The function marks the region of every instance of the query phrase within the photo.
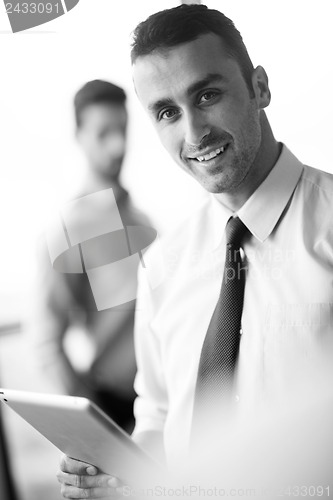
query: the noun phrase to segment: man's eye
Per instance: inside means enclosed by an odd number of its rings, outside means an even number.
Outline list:
[[[211,100],[217,96],[217,93],[213,91],[208,91],[210,92],[206,92],[200,96],[200,102],[206,102]]]
[[[159,119],[169,120],[173,118],[178,114],[178,110],[171,108],[169,109],[167,109],[161,112],[159,116]]]

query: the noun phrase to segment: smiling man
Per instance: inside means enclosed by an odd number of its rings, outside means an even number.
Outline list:
[[[259,111],[267,106],[270,100],[267,77],[263,68],[259,67],[250,72],[248,86],[238,62],[228,56],[228,52],[220,36],[214,33],[203,33],[190,43],[181,44],[176,50],[156,49],[147,57],[136,57],[134,47],[134,82],[139,99],[151,117],[164,146],[178,164],[200,182],[204,188],[213,193],[223,202],[225,195],[229,193],[227,205],[235,206],[234,196],[237,191],[238,204],[242,204],[267,174],[277,158],[279,149],[273,138],[267,119]],[[265,142],[269,142],[269,150],[264,150]]]
[[[136,318],[136,351],[138,366],[135,409],[136,425],[133,438],[155,454],[162,447],[170,464],[182,463],[190,445],[200,433],[198,415],[203,416],[206,429],[213,425],[215,439],[219,442],[231,420],[246,421],[270,408],[286,407],[295,396],[310,401],[318,387],[327,388],[326,360],[332,360],[333,275],[333,176],[302,164],[283,144],[276,141],[264,110],[271,103],[267,75],[261,66],[254,68],[241,37],[232,22],[221,13],[201,5],[182,5],[153,15],[135,29],[132,53],[134,85],[139,99],[150,117],[163,145],[177,164],[211,193],[211,197],[164,242],[164,255],[168,273],[162,285],[152,292],[141,283]],[[98,485],[106,485],[110,479],[94,470],[95,477],[86,474],[87,465],[64,457],[59,479],[63,484],[63,492],[70,498],[97,498],[107,493],[105,488],[91,489]]]

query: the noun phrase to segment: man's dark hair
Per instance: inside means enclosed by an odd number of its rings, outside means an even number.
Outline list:
[[[123,89],[109,82],[101,80],[94,80],[86,83],[76,94],[74,98],[74,104],[75,118],[77,127],[80,127],[83,110],[93,104],[98,104],[100,103],[125,105],[126,95]]]
[[[243,76],[251,95],[254,96],[251,77],[254,68],[240,33],[239,32],[232,21],[219,11],[207,8],[207,6],[194,4],[191,5],[183,4],[177,7],[161,11],[152,15],[138,25],[133,33],[133,38],[131,55],[132,65],[138,57],[147,55],[158,49],[166,49],[174,47],[180,44],[192,41],[205,34],[214,33],[220,37],[224,45],[229,56],[238,62]]]

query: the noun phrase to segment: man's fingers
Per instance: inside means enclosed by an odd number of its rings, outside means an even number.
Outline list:
[[[64,498],[71,499],[100,499],[107,498],[112,499],[116,498],[116,492],[114,488],[97,488],[83,489],[68,485],[62,485],[61,490],[61,494]]]
[[[98,472],[97,468],[90,464],[73,459],[63,454],[60,460],[60,469],[64,472],[81,475],[86,475],[84,474],[92,475],[96,475]]]
[[[108,486],[115,488],[119,488],[123,486],[123,484],[117,477],[111,476],[107,476],[109,477]]]
[[[106,488],[112,487],[115,488],[119,486],[120,482],[115,478],[106,474],[99,474],[95,476],[82,475],[78,474],[73,474],[59,471],[57,475],[58,481],[62,484],[74,486],[78,488],[93,488],[97,487]]]
[[[113,499],[119,498],[117,490],[121,485],[121,482],[116,478],[107,474],[99,473],[97,468],[87,463],[62,455],[60,462],[60,470],[57,475],[58,480],[61,484],[61,493],[64,498],[71,499]]]

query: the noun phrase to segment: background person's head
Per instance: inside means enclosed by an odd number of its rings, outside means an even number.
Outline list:
[[[261,111],[271,102],[267,76],[262,67],[254,68],[240,34],[231,20],[218,11],[210,9],[203,5],[183,5],[156,13],[138,25],[134,32],[131,56],[132,58],[134,83],[139,99],[150,116],[162,143],[175,161],[207,190],[215,194],[224,193],[245,197],[259,184],[263,174],[262,165],[271,165],[271,160],[267,161],[274,141],[267,119]]]
[[[87,158],[90,168],[98,175],[110,180],[117,181],[125,153],[126,141],[127,112],[125,107],[126,97],[123,89],[109,82],[100,80],[95,80],[87,83],[76,93],[74,100],[74,107],[78,141],[82,148]]]

